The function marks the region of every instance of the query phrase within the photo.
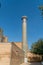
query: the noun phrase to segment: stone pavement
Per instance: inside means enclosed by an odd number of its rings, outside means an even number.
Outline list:
[[[43,65],[43,64],[40,63],[42,62],[34,62],[32,63],[23,63],[20,65]]]
[[[41,62],[35,62],[34,63],[30,63],[27,65],[42,65]]]

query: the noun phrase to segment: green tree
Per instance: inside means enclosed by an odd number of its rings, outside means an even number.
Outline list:
[[[36,42],[32,44],[31,48],[31,52],[34,52],[32,53],[43,55],[43,39],[41,39]]]

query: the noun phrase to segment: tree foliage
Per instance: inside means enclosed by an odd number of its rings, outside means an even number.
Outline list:
[[[43,39],[41,39],[36,42],[32,44],[31,48],[31,52],[34,52],[32,53],[43,55]]]

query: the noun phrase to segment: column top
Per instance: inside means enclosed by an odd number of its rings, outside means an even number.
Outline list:
[[[26,19],[27,20],[28,19],[27,16],[22,16],[21,20]]]

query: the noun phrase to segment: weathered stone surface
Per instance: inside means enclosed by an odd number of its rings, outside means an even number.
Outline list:
[[[20,65],[23,61],[23,52],[20,48],[15,45],[15,43],[0,43],[0,65]]]
[[[0,65],[10,65],[10,61],[11,55],[11,44],[9,43],[0,43]]]
[[[13,43],[12,44],[12,49],[11,60],[11,65],[21,65],[19,64],[23,63],[23,59],[24,55],[23,57],[23,51]]]
[[[21,63],[23,64],[19,64],[22,65],[29,65],[29,63]]]

